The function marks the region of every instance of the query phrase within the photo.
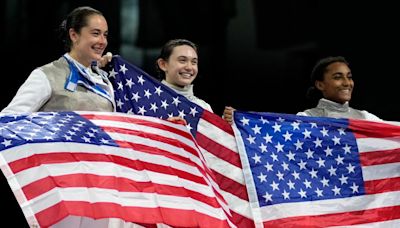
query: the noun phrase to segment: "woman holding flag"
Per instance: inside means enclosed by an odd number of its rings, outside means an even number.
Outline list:
[[[110,59],[110,55],[102,58],[103,53],[107,46],[108,26],[106,20],[101,12],[88,6],[83,6],[73,10],[61,24],[60,29],[60,35],[65,45],[66,53],[57,60],[33,70],[25,82],[19,89],[17,93],[8,106],[1,111],[4,113],[13,113],[47,111],[115,111],[115,104],[112,86],[107,77],[107,73],[98,68],[98,61],[104,62]]]

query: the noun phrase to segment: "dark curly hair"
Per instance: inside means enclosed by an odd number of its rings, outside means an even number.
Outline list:
[[[338,62],[344,63],[348,66],[350,65],[349,64],[345,58],[341,56],[330,56],[320,59],[315,65],[311,73],[310,81],[311,85],[307,91],[307,95],[306,93],[307,98],[314,101],[318,100],[323,97],[321,91],[316,88],[315,85],[315,81],[323,81],[324,79],[324,74],[326,71],[328,66],[333,63]]]

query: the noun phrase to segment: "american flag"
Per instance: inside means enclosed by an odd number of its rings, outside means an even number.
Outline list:
[[[158,224],[181,227],[234,227],[229,218],[229,210],[213,177],[212,173],[207,167],[199,149],[192,136],[185,126],[156,118],[121,113],[93,112],[40,112],[31,114],[11,115],[1,115],[0,120],[0,166],[19,203],[28,222],[31,227],[47,227],[55,225],[59,227],[131,227],[131,223],[147,226],[154,226]]]
[[[120,57],[121,56],[114,56],[110,65],[109,77],[115,88],[115,97],[118,112],[133,113],[140,115],[153,116],[165,119],[172,116],[180,116],[186,120],[189,128],[196,140],[207,162],[208,167],[212,170],[216,178],[216,183],[222,191],[222,194],[228,203],[232,216],[232,222],[239,227],[254,227],[246,188],[239,155],[233,131],[231,126],[219,116],[206,110],[191,102],[183,96],[175,92],[139,68]]]
[[[286,114],[244,112],[238,110],[234,115],[234,128],[244,169],[245,177],[256,225],[262,227],[330,227],[335,226],[400,227],[400,127],[397,123],[373,122],[361,120],[308,117]]]

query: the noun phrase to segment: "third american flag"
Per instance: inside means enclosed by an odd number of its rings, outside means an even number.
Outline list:
[[[400,128],[397,123],[373,122],[360,120],[308,117],[286,114],[241,112],[237,111],[234,116],[238,143],[243,165],[255,222],[257,226],[272,227],[347,227],[351,226],[360,227],[400,227]]]

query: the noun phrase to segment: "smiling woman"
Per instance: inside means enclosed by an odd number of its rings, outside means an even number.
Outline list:
[[[211,106],[208,103],[194,95],[193,90],[193,82],[197,76],[198,72],[198,59],[197,46],[191,41],[183,39],[175,39],[167,42],[162,49],[159,57],[156,62],[156,66],[161,82],[180,94],[184,96],[192,102],[213,113]]]
[[[1,111],[4,113],[12,113],[46,111],[111,111],[115,110],[115,104],[113,96],[113,88],[107,77],[107,73],[98,68],[98,62],[102,57],[104,51],[107,46],[108,26],[106,20],[101,12],[90,7],[84,6],[74,9],[60,25],[60,35],[65,45],[66,53],[57,60],[35,69],[31,73],[25,82],[19,89],[9,105]]]
[[[364,110],[358,110],[350,107],[349,104],[354,86],[353,76],[349,67],[349,64],[344,57],[339,56],[335,57],[327,57],[320,60],[315,65],[311,74],[311,80],[312,86],[309,88],[307,96],[311,99],[319,99],[318,105],[314,108],[305,110],[296,114],[299,115],[323,117],[346,118],[350,118],[372,120],[381,120],[380,118]]]

